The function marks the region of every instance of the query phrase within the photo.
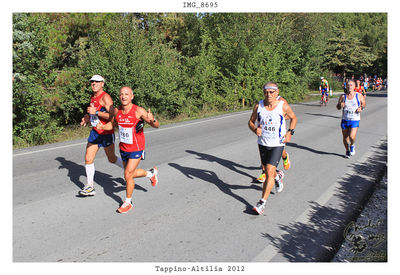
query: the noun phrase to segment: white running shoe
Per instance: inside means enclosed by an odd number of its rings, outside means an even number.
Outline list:
[[[85,196],[94,196],[96,192],[95,191],[94,187],[87,184],[87,185],[84,186],[79,192],[80,195]]]
[[[282,192],[284,186],[283,183],[284,174],[283,171],[279,170],[277,170],[277,175],[279,178],[277,181],[275,178],[275,189],[277,193]]]
[[[356,154],[355,150],[355,146],[354,145],[350,145],[350,156],[354,156]]]
[[[260,215],[263,214],[265,208],[266,202],[267,201],[263,202],[261,199],[253,209],[256,212]]]
[[[153,175],[150,179],[152,186],[156,186],[158,183],[158,179],[157,175],[158,173],[158,169],[155,167],[149,170]]]

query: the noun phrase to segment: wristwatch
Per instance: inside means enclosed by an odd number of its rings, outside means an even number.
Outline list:
[[[288,133],[289,132],[292,134],[290,135],[294,135],[295,130],[293,129],[288,129]]]

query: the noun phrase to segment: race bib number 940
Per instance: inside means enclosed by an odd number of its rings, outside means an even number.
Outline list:
[[[120,142],[122,142],[126,144],[133,144],[133,133],[132,129],[134,128],[126,128],[119,126],[119,136]]]

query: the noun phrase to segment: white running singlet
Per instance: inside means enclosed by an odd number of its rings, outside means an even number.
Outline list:
[[[279,101],[278,105],[271,111],[269,111],[265,108],[263,100],[260,100],[257,112],[258,125],[262,128],[262,135],[258,137],[258,144],[269,147],[275,147],[282,146],[286,145],[282,142],[285,134],[286,134],[286,122],[283,113],[283,101]]]
[[[353,99],[349,100],[346,95],[345,93],[344,97],[344,101],[345,105],[343,109],[342,119],[345,120],[355,121],[359,121],[360,119],[360,113],[355,111],[360,107],[359,93],[356,93]]]

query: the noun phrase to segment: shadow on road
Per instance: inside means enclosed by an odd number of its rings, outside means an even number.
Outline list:
[[[309,221],[307,223],[299,222],[294,222],[289,225],[279,225],[282,232],[280,239],[267,233],[260,233],[266,238],[278,249],[280,254],[291,262],[324,262],[331,261],[334,255],[343,242],[346,229],[350,222],[355,220],[371,194],[376,183],[383,175],[386,168],[387,158],[387,143],[385,142],[375,148],[377,153],[372,156],[362,163],[351,164],[354,173],[345,175],[339,180],[340,187],[335,192],[333,199],[337,200],[340,205],[336,208],[321,205],[315,202],[311,201],[308,216]],[[353,236],[351,244],[354,249],[355,256],[359,255],[364,248],[376,249],[375,253],[386,253],[387,247],[375,247],[376,240],[366,240],[360,247],[360,239]],[[375,225],[378,221],[371,221]],[[365,178],[366,174],[370,178]]]
[[[318,150],[308,147],[301,145],[299,145],[295,143],[290,142],[286,144],[286,145],[290,147],[293,147],[309,151],[316,154],[325,155],[332,155],[344,158],[346,158],[344,154],[342,154],[326,152]]]
[[[125,181],[122,177],[114,178],[108,174],[96,170],[95,173],[94,181],[103,188],[105,194],[116,201],[118,204],[122,204],[123,200],[116,193],[125,191]],[[57,157],[55,160],[59,161],[60,163],[59,169],[68,169],[68,176],[75,185],[80,189],[85,185],[80,181],[80,177],[82,176],[86,177],[85,167],[74,162],[67,160],[63,157]],[[140,190],[146,192],[148,191],[135,183],[135,190]],[[77,197],[81,197],[78,194]]]
[[[211,155],[203,153],[196,152],[191,150],[186,150],[186,152],[195,155],[197,155],[199,160],[205,160],[209,162],[215,162],[233,171],[234,172],[248,177],[251,178],[253,183],[257,182],[255,177],[249,174],[238,169],[238,168],[242,168],[248,170],[261,170],[261,166],[255,167],[247,167],[229,160],[224,159]]]
[[[308,115],[319,116],[328,117],[336,119],[340,119],[343,117],[339,116],[336,116],[324,114],[318,113],[303,113]]]
[[[260,191],[262,190],[262,187],[253,184],[249,186],[250,185],[232,185],[224,182],[219,178],[215,172],[208,170],[200,169],[189,167],[182,166],[178,164],[174,163],[169,163],[168,165],[178,170],[184,174],[184,175],[190,179],[198,178],[204,181],[214,184],[224,193],[234,198],[244,204],[246,207],[245,213],[246,212],[253,208],[245,199],[238,195],[232,192],[232,190],[245,189],[252,189]]]
[[[321,108],[320,103],[319,101],[315,103],[311,103],[303,102],[294,103],[291,105],[301,105],[305,106],[316,107]]]

